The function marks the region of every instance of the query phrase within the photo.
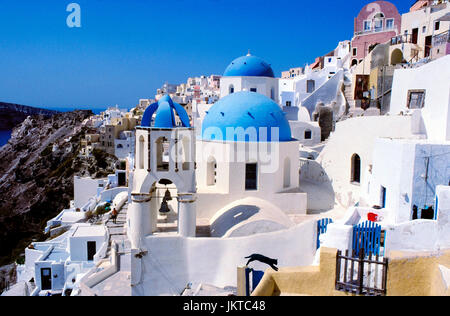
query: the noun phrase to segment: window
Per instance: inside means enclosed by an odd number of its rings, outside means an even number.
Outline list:
[[[435,30],[439,30],[440,28],[440,21],[436,21],[435,24]]]
[[[304,137],[305,141],[307,138],[308,140],[312,139],[312,131],[310,130],[306,130],[304,134]]]
[[[253,92],[257,92],[257,88],[250,88],[250,91]]]
[[[390,29],[389,30],[394,28],[394,19],[387,19],[386,22],[386,29]]]
[[[157,149],[157,153],[156,151],[157,157],[157,161],[156,159],[157,165],[157,171],[162,171],[164,172],[169,170],[169,149],[170,143],[165,137],[161,137],[156,141]]]
[[[192,168],[192,164],[191,145],[190,147],[191,141],[189,137],[185,136],[186,137],[183,137],[181,142],[182,144],[182,170],[189,170]]]
[[[139,169],[144,169],[144,156],[145,140],[143,136],[141,135],[139,139],[139,159],[138,161],[139,165]]]
[[[361,181],[361,161],[359,155],[355,154],[354,154],[351,159],[351,182],[357,184],[359,184]]]
[[[229,87],[229,94],[235,93],[234,92],[234,87],[235,86],[231,85]]]
[[[286,107],[291,107],[291,101],[286,101]]]
[[[307,80],[307,93],[311,93],[315,91],[315,81],[313,80]]]
[[[382,31],[383,25],[383,20],[379,19],[377,20],[375,20],[374,23],[374,28],[376,32]]]
[[[407,107],[410,109],[420,109],[424,107],[425,95],[425,90],[409,90],[408,93],[408,101]]]
[[[357,48],[353,48],[353,54],[352,52],[353,56],[355,56],[357,55]]]
[[[382,186],[381,189],[381,195],[380,199],[382,201],[380,201],[381,203],[380,204],[382,208],[385,208],[386,206],[386,188]]]
[[[289,188],[291,185],[291,181],[290,177],[291,173],[291,166],[290,159],[288,158],[286,158],[284,162],[284,184],[284,188]]]
[[[245,186],[245,190],[249,191],[252,190],[257,190],[257,164],[255,163],[250,163],[246,164],[246,171]]]
[[[364,21],[364,31],[370,31],[371,29],[371,24],[372,22],[368,20],[369,21]]]
[[[427,30],[426,26],[423,26],[422,31],[422,33],[426,33],[426,28]]]

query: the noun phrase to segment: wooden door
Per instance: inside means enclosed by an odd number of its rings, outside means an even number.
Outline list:
[[[41,290],[51,290],[52,288],[52,278],[51,274],[52,274],[51,268],[42,268],[41,271]]]
[[[412,37],[411,41],[413,44],[417,44],[418,40],[418,28],[416,28],[412,30]]]
[[[96,248],[96,242],[94,241],[88,241],[87,244],[87,253],[88,255],[87,260],[89,261],[93,261],[95,255],[97,251]]]

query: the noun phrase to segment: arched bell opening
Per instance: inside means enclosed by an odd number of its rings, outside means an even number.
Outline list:
[[[175,184],[170,180],[166,179],[162,179],[159,181],[154,183],[151,190],[151,199],[150,210],[152,215],[151,218],[153,228],[153,232],[176,232],[177,228],[179,209],[179,204],[177,199],[178,195],[178,190]]]

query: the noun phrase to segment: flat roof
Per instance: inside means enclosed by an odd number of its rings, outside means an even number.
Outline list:
[[[66,252],[58,249],[53,249],[44,260],[47,261],[64,262],[69,256],[70,255]]]
[[[98,236],[102,237],[104,236],[106,231],[103,225],[93,225],[91,226],[78,226],[75,230],[72,236],[73,237],[91,237]]]

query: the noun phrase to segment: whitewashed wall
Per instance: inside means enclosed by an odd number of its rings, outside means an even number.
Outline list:
[[[411,69],[396,69],[394,74],[390,110],[391,114],[395,115],[401,112],[408,112],[407,104],[408,96],[408,90],[426,90],[425,95],[425,106],[421,111],[425,126],[427,138],[431,140],[441,141],[450,140],[450,54],[417,68]]]
[[[354,205],[360,198],[361,185],[351,183],[351,158],[355,153],[359,155],[361,159],[361,184],[367,183],[366,176],[366,171],[373,162],[373,151],[375,140],[380,137],[407,138],[411,136],[411,117],[401,116],[380,116],[378,117],[360,117],[348,119],[337,123],[335,132],[332,133],[326,145],[317,159],[318,163],[323,167],[326,174],[332,180],[333,188],[336,194],[336,199],[342,206],[347,207]]]
[[[88,202],[90,198],[97,195],[97,191],[99,184],[104,182],[104,180],[98,179],[86,178],[82,178],[75,176],[74,179],[74,208],[82,208]]]
[[[246,265],[247,260],[243,257],[258,253],[278,260],[278,267],[301,266],[307,266],[312,263],[316,250],[316,221],[310,221],[287,230],[271,233],[239,238],[184,238],[176,236],[154,236],[146,238],[146,245],[148,253],[142,260],[132,257],[132,265],[136,267],[131,274],[133,282],[142,282],[138,285],[133,287],[133,295],[179,295],[189,282],[199,282],[219,287],[236,286],[237,280],[237,267]],[[268,266],[256,263],[250,265],[257,270],[266,270]]]
[[[262,94],[266,96],[271,99],[278,104],[280,103],[279,96],[279,85],[278,78],[262,77],[240,76],[234,77],[222,77],[220,84],[220,97],[222,98],[229,95],[229,89],[230,85],[234,85],[234,93],[242,91],[250,91],[251,88],[256,88],[258,93]],[[273,99],[272,96],[272,88],[273,90]]]

